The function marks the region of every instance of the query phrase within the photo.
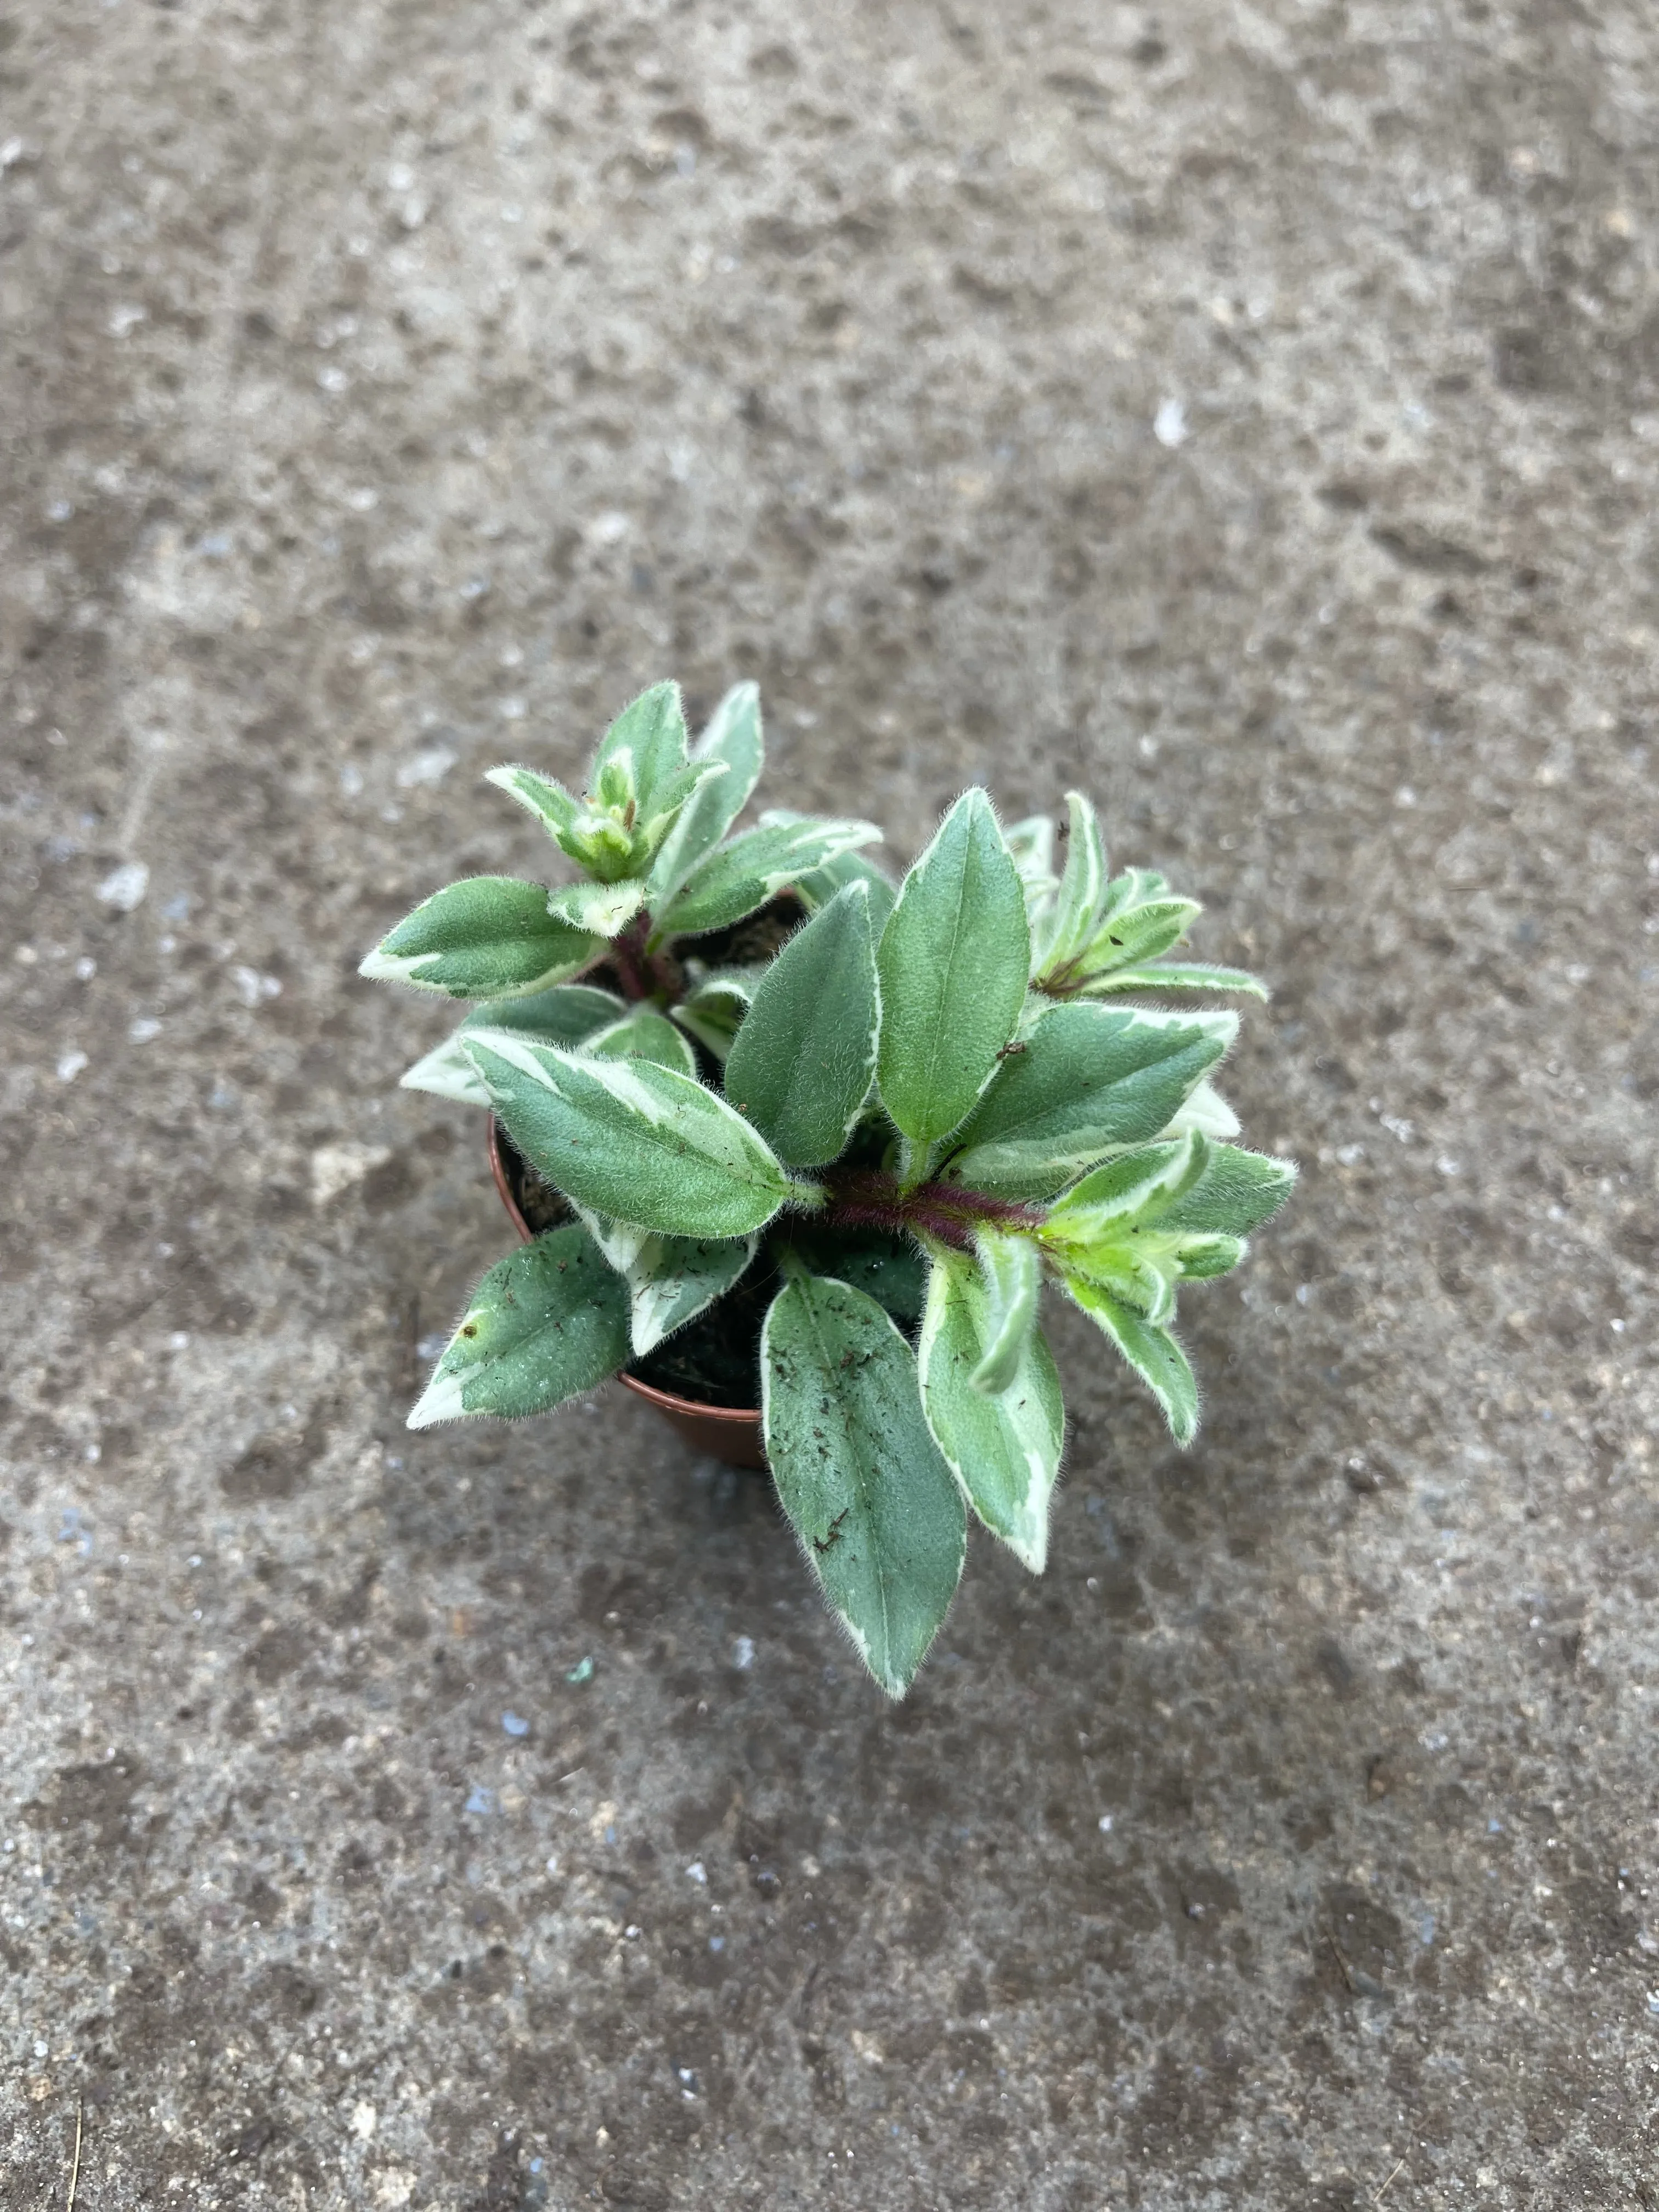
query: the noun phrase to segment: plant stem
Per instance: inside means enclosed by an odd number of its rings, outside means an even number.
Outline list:
[[[853,1170],[830,1175],[824,1182],[825,1202],[814,1218],[828,1227],[867,1227],[923,1234],[960,1249],[971,1249],[975,1230],[985,1223],[1000,1224],[1010,1229],[1034,1230],[1045,1218],[1042,1210],[951,1184],[923,1182],[907,1191],[896,1177],[879,1171]]]

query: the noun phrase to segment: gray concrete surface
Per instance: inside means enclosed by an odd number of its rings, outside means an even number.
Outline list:
[[[64,2204],[80,2128],[77,2206],[1061,2208],[1621,2207],[1659,2204],[1653,1311],[1655,459],[1659,459],[1659,27],[1638,0],[884,5],[15,0],[0,30],[5,1093],[2,2197],[19,2209]],[[1209,1425],[1181,1458],[1080,1321],[1055,1324],[1077,1421],[1046,1581],[980,1541],[936,1659],[896,1711],[850,1666],[759,1486],[716,1474],[623,1399],[520,1430],[404,1435],[423,1342],[506,1239],[471,1116],[393,1087],[447,1016],[355,980],[362,947],[437,882],[538,860],[536,832],[478,780],[504,754],[576,772],[608,709],[671,671],[701,703],[752,673],[769,708],[772,798],[877,813],[902,854],[969,776],[1024,812],[1080,779],[1105,802],[1121,860],[1165,863],[1209,902],[1200,946],[1275,980],[1231,1073],[1249,1133],[1307,1162],[1304,1191],[1242,1281],[1190,1302]]]

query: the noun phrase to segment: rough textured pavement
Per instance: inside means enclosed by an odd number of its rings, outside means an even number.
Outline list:
[[[77,2206],[1061,2208],[1623,2207],[1659,2204],[1653,1355],[1655,466],[1659,456],[1659,27],[1640,0],[1378,3],[726,5],[22,0],[0,25],[4,906],[4,1758],[0,2196],[20,2209],[64,2203],[81,2125]],[[1231,1077],[1250,1136],[1305,1160],[1304,1189],[1241,1280],[1189,1300],[1209,1421],[1183,1458],[1078,1318],[1054,1324],[1077,1417],[1048,1577],[983,1542],[916,1694],[887,1710],[822,1615],[763,1484],[717,1474],[623,1397],[522,1429],[404,1434],[421,1352],[507,1236],[470,1115],[394,1088],[448,1016],[356,981],[361,951],[420,895],[456,873],[538,866],[537,832],[478,780],[503,755],[575,774],[609,711],[670,672],[699,705],[752,673],[769,709],[771,799],[876,813],[903,855],[969,777],[1020,813],[1091,787],[1123,860],[1163,863],[1208,902],[1199,948],[1274,979]]]

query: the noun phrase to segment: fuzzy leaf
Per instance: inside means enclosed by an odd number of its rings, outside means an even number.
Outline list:
[[[789,1167],[823,1165],[838,1158],[869,1093],[875,1062],[878,1001],[866,884],[849,884],[784,945],[763,977],[726,1062],[725,1092]]]
[[[584,1040],[586,1051],[598,1057],[621,1060],[643,1059],[694,1079],[697,1073],[696,1058],[686,1039],[666,1016],[651,1006],[636,1006]]]
[[[1091,976],[1076,987],[1079,994],[1097,998],[1133,992],[1206,990],[1251,995],[1264,1001],[1271,995],[1261,981],[1243,969],[1199,963],[1153,963],[1113,969]]]
[[[638,880],[629,879],[613,883],[582,882],[558,887],[547,896],[548,913],[575,927],[607,939],[617,936],[637,914],[644,902],[644,887]]]
[[[1058,1375],[1046,1341],[1034,1328],[1024,1332],[1006,1389],[988,1395],[974,1380],[988,1362],[994,1323],[985,1279],[969,1255],[943,1251],[934,1257],[919,1349],[921,1395],[929,1428],[970,1504],[985,1525],[1007,1543],[1031,1571],[1041,1574],[1046,1563],[1048,1511],[1063,1441],[1064,1412]]]
[[[1183,1447],[1192,1441],[1199,1425],[1199,1395],[1195,1379],[1181,1346],[1167,1328],[1148,1322],[1127,1309],[1108,1292],[1079,1279],[1066,1279],[1065,1287],[1078,1306],[1095,1321],[1157,1398],[1176,1443]]]
[[[1051,962],[1047,974],[1054,988],[1066,995],[1096,988],[1099,978],[1121,969],[1141,967],[1178,943],[1202,909],[1195,901],[1170,896],[1166,880],[1156,872],[1132,869],[1111,881],[1106,890],[1099,926],[1093,937],[1065,962]]]
[[[550,915],[545,889],[509,878],[478,877],[459,880],[428,898],[392,931],[362,962],[359,972],[368,978],[399,981],[457,998],[485,1000],[520,997],[542,991],[587,965],[603,950],[600,939]]]
[[[732,1287],[750,1265],[757,1245],[755,1237],[713,1241],[653,1236],[646,1237],[623,1272],[630,1296],[632,1351],[635,1358],[643,1356]]]
[[[1042,1277],[1038,1249],[1028,1237],[1003,1234],[987,1230],[976,1235],[975,1244],[984,1290],[983,1357],[969,1379],[976,1389],[988,1393],[1002,1392],[1011,1385],[1036,1324]]]
[[[1247,1237],[1274,1214],[1290,1196],[1298,1173],[1294,1162],[1255,1153],[1225,1143],[1210,1146],[1204,1172],[1160,1217],[1159,1226],[1166,1230]]]
[[[1023,1006],[1029,969],[1029,932],[1021,881],[983,790],[964,793],[905,879],[877,951],[881,994],[878,1081],[883,1103],[903,1135],[922,1144],[943,1137],[963,1121],[997,1067],[997,1054],[1012,1035]]]
[[[1160,1142],[1124,1152],[1096,1170],[1049,1212],[1040,1236],[1042,1243],[1074,1293],[1079,1283],[1111,1298],[1149,1323],[1165,1322],[1172,1314],[1180,1282],[1208,1279],[1226,1273],[1244,1257],[1243,1229],[1251,1218],[1264,1218],[1290,1185],[1281,1164],[1212,1144],[1194,1133],[1175,1142]],[[1255,1163],[1276,1173],[1261,1176],[1236,1162]]]
[[[638,817],[644,820],[659,811],[665,788],[687,765],[687,735],[678,684],[666,681],[651,687],[629,703],[608,729],[594,757],[591,775],[593,791],[603,801],[611,799],[606,772],[626,763]]]
[[[891,1698],[904,1694],[948,1609],[965,1557],[966,1528],[962,1498],[923,1419],[915,1358],[902,1335],[875,1300],[839,1281],[809,1275],[789,1283],[769,1309],[763,1336],[763,1403],[767,1450],[779,1497],[830,1606],[846,1626],[874,1679]]]
[[[871,936],[877,942],[896,900],[896,891],[889,879],[865,854],[850,850],[798,879],[793,886],[811,913],[817,913],[848,884],[860,881],[869,887]]]
[[[1062,970],[1092,943],[1100,929],[1108,896],[1109,881],[1106,851],[1095,809],[1083,793],[1067,793],[1069,834],[1066,862],[1060,884],[1045,921],[1040,950],[1034,948],[1033,968],[1037,974]]]
[[[769,963],[712,969],[701,976],[670,1011],[672,1018],[723,1062],[752,1001],[755,991]]]
[[[487,1028],[533,1036],[538,1041],[567,1047],[579,1044],[624,1013],[624,1002],[606,991],[574,982],[524,998],[492,1003],[472,1011],[453,1035],[416,1064],[401,1079],[401,1086],[486,1107],[489,1096],[465,1048],[464,1037],[467,1031]]]
[[[700,861],[682,889],[656,918],[655,939],[672,935],[696,936],[732,925],[809,872],[852,848],[880,840],[881,831],[869,823],[791,817],[763,819],[757,827],[736,836]]]
[[[647,900],[654,915],[670,901],[695,866],[725,836],[754,791],[764,760],[757,687],[750,682],[734,685],[723,697],[690,753],[693,767],[723,766],[727,772],[702,784],[685,803],[655,855],[648,882]]]
[[[628,1301],[623,1285],[602,1258],[585,1231],[573,1225],[543,1234],[491,1268],[480,1283],[424,1394],[407,1419],[410,1429],[419,1429],[465,1414],[495,1414],[512,1419],[540,1413],[594,1388],[618,1370],[629,1357]]]
[[[667,1234],[713,1239],[748,1235],[775,1214],[790,1188],[781,1166],[755,1131],[723,1101],[684,1075],[642,1059],[605,1060],[514,1038],[469,1041],[467,1048],[489,1091],[492,1106],[522,1156],[560,1190],[593,1212]]]
[[[1079,1004],[1054,1006],[1037,1021],[1022,1051],[1006,1060],[957,1140],[961,1148],[944,1170],[945,1179],[1012,1199],[1046,1198],[1066,1187],[1114,1147],[1145,1142],[1164,1127],[1205,1073],[1222,1058],[1237,1032],[1237,1016],[1221,1013],[1176,1014]]]

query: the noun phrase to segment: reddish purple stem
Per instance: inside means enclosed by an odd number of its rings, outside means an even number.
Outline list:
[[[850,1170],[825,1176],[828,1202],[815,1218],[830,1226],[871,1227],[924,1234],[957,1249],[971,1249],[975,1227],[994,1221],[1012,1227],[1037,1228],[1044,1218],[1041,1210],[939,1182],[924,1183],[906,1193],[895,1177],[878,1171]]]

